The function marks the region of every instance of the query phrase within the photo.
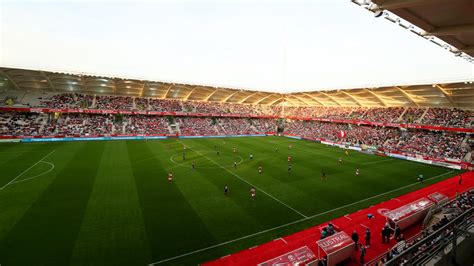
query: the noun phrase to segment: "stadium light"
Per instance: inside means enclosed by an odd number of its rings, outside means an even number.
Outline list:
[[[376,17],[383,17],[387,20],[398,25],[403,28],[408,30],[443,48],[455,55],[455,56],[460,57],[469,62],[474,64],[474,58],[465,52],[459,50],[450,44],[442,40],[435,36],[432,36],[427,32],[418,28],[417,26],[401,18],[388,10],[385,10],[374,3],[370,0],[351,0],[351,2],[357,5],[362,7],[373,14]]]

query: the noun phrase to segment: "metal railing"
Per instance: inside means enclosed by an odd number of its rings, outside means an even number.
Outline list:
[[[457,225],[458,227],[464,223],[464,227],[468,225],[468,223],[472,223],[471,217],[473,216],[474,208],[471,208],[450,221],[448,223],[405,250],[389,261],[384,265],[398,265],[402,263],[404,265],[418,265],[427,259],[432,257],[437,254],[447,245],[452,242],[452,238],[457,235],[452,233]],[[423,252],[419,252],[421,247],[423,247]],[[438,240],[433,242],[436,238]]]

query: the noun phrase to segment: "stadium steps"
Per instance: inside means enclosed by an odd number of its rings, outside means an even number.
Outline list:
[[[174,124],[169,124],[168,126],[168,130],[170,134],[181,134],[180,127],[179,123],[172,123]],[[175,130],[173,130],[172,125],[175,125]]]
[[[447,262],[446,259],[450,260],[450,258],[445,256],[450,255],[450,254],[453,248],[453,247],[452,243],[450,243],[438,254],[432,257],[428,262],[423,265],[428,266],[446,265]],[[456,241],[458,248],[459,249],[462,244],[464,244],[470,246],[472,246],[472,237],[470,237],[462,234],[457,237]],[[474,226],[472,223],[467,229],[471,234],[471,235],[474,234]],[[465,252],[460,252],[458,251],[461,255]],[[468,246],[468,250],[470,249]],[[468,264],[463,264],[466,265]]]
[[[403,112],[401,114],[394,122],[398,122],[402,121],[403,118],[405,114],[408,110],[408,109],[409,108],[405,107]]]
[[[92,103],[90,107],[91,108],[95,108],[96,104],[96,95],[94,94],[93,96]]]
[[[126,126],[128,125],[128,122],[124,122],[123,124],[122,122],[122,130],[121,128],[122,134],[125,134],[126,130]]]
[[[426,108],[424,112],[419,119],[414,122],[419,123],[421,123],[426,114],[428,113],[429,109],[430,108]]]

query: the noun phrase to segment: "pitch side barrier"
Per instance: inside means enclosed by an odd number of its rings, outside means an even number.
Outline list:
[[[400,159],[413,161],[427,164],[434,165],[457,170],[466,169],[472,169],[474,165],[473,163],[464,162],[458,159],[446,158],[436,158],[425,156],[410,154],[391,150],[387,150],[373,146],[361,145],[351,145],[351,143],[337,142],[330,141],[323,138],[309,138],[296,135],[292,134],[284,133],[283,136],[290,138],[296,139],[300,139],[318,142],[327,145],[337,147],[344,149],[352,150],[364,153],[373,154],[380,156],[385,156]]]
[[[166,139],[169,137],[165,136],[146,136],[148,137],[143,136],[131,137],[127,136],[125,137],[76,137],[54,138],[27,138],[21,139],[21,142],[29,143],[30,142],[59,142],[80,141],[96,141],[117,140],[135,140],[156,139]]]
[[[223,138],[246,137],[260,137],[272,135],[274,134],[244,134],[242,135],[206,135],[202,136],[198,135],[182,135],[178,136],[178,138],[183,139],[192,138],[190,139],[201,138]]]
[[[153,135],[133,136],[129,135],[123,136],[78,136],[74,137],[58,136],[39,136],[31,137],[13,138],[15,137],[8,138],[4,136],[0,138],[0,142],[22,142],[26,143],[37,142],[56,142],[83,141],[87,141],[122,140],[152,140],[174,138],[186,139],[187,138],[224,138],[247,137],[257,137],[272,136],[276,134],[272,132],[266,132],[268,133],[252,134],[245,134],[237,135],[239,134],[225,135]]]
[[[389,123],[374,122],[370,121],[353,119],[339,119],[317,118],[313,118],[293,116],[271,115],[234,114],[210,113],[199,113],[177,112],[142,111],[118,110],[81,109],[65,109],[43,108],[10,107],[9,107],[0,107],[0,111],[24,112],[43,113],[77,113],[100,114],[119,114],[142,115],[173,116],[205,117],[224,117],[247,118],[265,118],[269,119],[274,118],[281,118],[295,120],[316,121],[334,123],[354,124],[361,125],[366,125],[384,127],[391,127],[413,129],[419,129],[439,131],[447,131],[463,133],[474,133],[474,128],[461,128],[425,125],[413,124]]]

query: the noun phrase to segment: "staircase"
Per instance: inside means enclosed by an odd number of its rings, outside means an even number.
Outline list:
[[[408,110],[409,109],[405,107],[403,112],[402,113],[394,122],[398,122],[402,121],[402,119],[405,114]]]
[[[95,108],[96,104],[96,96],[94,93],[91,106],[88,108],[93,108],[91,109]]]
[[[421,122],[429,110],[429,108],[426,108],[426,109],[419,119],[415,121],[418,123],[422,123]]]

